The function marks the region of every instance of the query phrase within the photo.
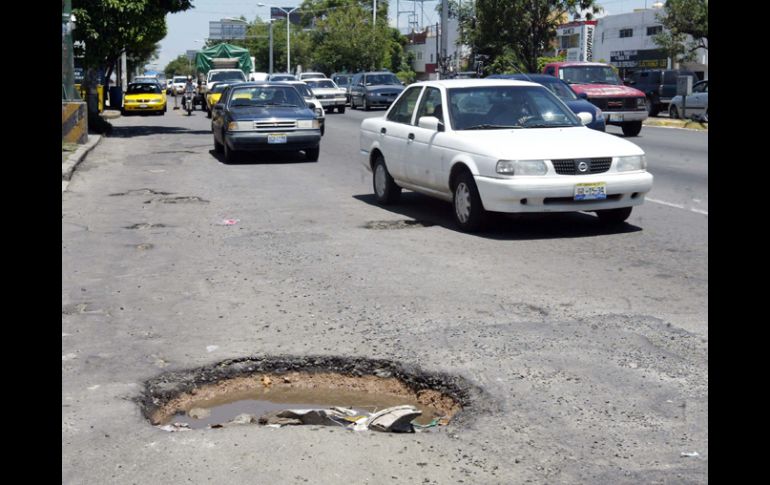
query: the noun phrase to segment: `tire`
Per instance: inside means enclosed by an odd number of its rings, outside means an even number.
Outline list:
[[[305,151],[306,155],[306,159],[309,161],[314,162],[318,161],[320,152],[320,147],[316,147],[314,148],[306,149]]]
[[[355,99],[352,95],[350,99],[350,106],[351,110],[356,110],[357,108],[355,103]]]
[[[122,116],[127,116],[127,113],[125,109],[121,108],[120,112]]]
[[[324,136],[325,132],[325,122],[322,126],[321,124],[320,133],[321,131],[321,136]]]
[[[234,150],[230,149],[223,137],[224,144],[223,142],[223,149],[225,161],[227,164],[232,163],[236,161],[236,153]]]
[[[210,118],[208,119],[212,118],[212,115],[211,110],[207,110],[207,118]]]
[[[401,191],[401,187],[396,184],[387,169],[383,156],[379,153],[374,161],[373,170],[373,188],[376,199],[382,205],[387,205],[395,203],[400,197]]]
[[[362,98],[362,107],[364,111],[370,111],[371,107],[368,104],[365,96],[363,97]]]
[[[622,208],[595,211],[601,223],[607,225],[616,225],[624,223],[628,218],[632,211],[632,207],[625,207]]]
[[[487,214],[482,204],[478,190],[472,175],[468,172],[464,172],[458,176],[453,192],[453,211],[454,217],[461,231],[466,232],[475,232],[483,228]]]
[[[648,98],[646,102],[646,107],[648,112],[648,116],[652,117],[657,116],[657,115],[660,111],[660,105],[655,102],[653,98]]]
[[[642,128],[642,121],[637,121],[633,122],[622,123],[622,127],[621,125],[624,136],[628,137],[632,137],[637,136],[640,132]]]
[[[708,123],[708,109],[706,109],[703,116],[703,121],[707,123]]]
[[[343,105],[344,106],[338,106],[338,111],[340,114],[344,114],[346,109],[347,108]]]
[[[214,139],[214,148],[216,153],[221,154],[224,152],[224,146],[220,143],[217,140],[215,136]]]
[[[679,113],[677,108],[674,104],[669,107],[669,117],[672,119],[679,119]]]

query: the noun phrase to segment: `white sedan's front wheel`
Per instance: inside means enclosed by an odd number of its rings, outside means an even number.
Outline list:
[[[462,231],[469,232],[474,232],[480,230],[484,223],[486,216],[486,212],[484,208],[476,185],[472,175],[466,172],[459,176],[454,190],[453,204],[455,220]]]

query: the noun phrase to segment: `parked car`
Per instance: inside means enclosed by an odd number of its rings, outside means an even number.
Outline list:
[[[669,106],[669,116],[674,119],[681,118],[685,115],[688,119],[694,116],[708,123],[708,80],[704,80],[694,84],[692,88],[692,94],[686,96],[686,110],[683,104],[683,97],[679,95],[673,97]]]
[[[304,72],[299,74],[298,79],[304,81],[310,79],[324,79],[328,77],[323,73],[321,72]]]
[[[314,111],[293,86],[285,84],[271,83],[247,83],[234,84],[226,88],[212,112],[212,128],[215,152],[224,153],[225,162],[232,162],[238,151],[289,150],[304,151],[308,161],[317,161],[319,156],[321,135],[319,122]]]
[[[332,112],[336,108],[340,114],[345,112],[346,105],[345,88],[340,88],[330,79],[311,78],[305,80],[308,86],[316,97],[327,111]]]
[[[634,71],[629,78],[624,83],[635,88],[645,93],[647,100],[647,107],[649,116],[655,116],[661,111],[666,111],[672,98],[676,95],[677,89],[677,79],[681,76],[691,76],[695,82],[698,78],[693,71],[679,70],[653,69]]]
[[[125,94],[123,98],[123,105],[121,109],[121,114],[126,115],[134,113],[151,113],[164,115],[167,110],[167,100],[165,91],[159,83],[155,82],[132,82],[128,86]]]
[[[276,73],[278,74],[273,74],[269,76],[268,80],[272,82],[273,81],[294,81],[298,80],[297,77],[291,74],[283,73]]]
[[[586,100],[586,95],[578,96],[567,83],[553,76],[542,74],[501,74],[488,76],[486,79],[510,79],[534,82],[542,85],[547,88],[566,104],[575,114],[583,112],[591,115],[592,121],[585,126],[600,131],[606,131],[606,126],[603,113],[601,109]]]
[[[627,140],[581,126],[591,118],[587,113],[575,114],[549,90],[541,85],[525,81],[480,79],[419,82],[408,86],[383,116],[362,120],[359,139],[362,164],[373,174],[373,188],[377,201],[382,204],[395,202],[403,187],[453,203],[455,220],[462,231],[474,231],[482,228],[487,211],[504,213],[595,211],[603,223],[620,224],[630,216],[633,206],[641,205],[652,186],[653,176],[647,172],[645,155],[641,148]]]
[[[368,111],[371,107],[380,106],[389,107],[397,97],[404,90],[404,85],[393,73],[385,71],[378,72],[365,72],[355,74],[351,82],[350,97],[351,109],[355,109],[359,106]]]
[[[353,74],[341,73],[333,73],[330,77],[338,87],[345,89],[346,93],[346,104],[350,104],[350,87],[353,76]]]
[[[601,63],[570,61],[566,62],[555,62],[546,64],[543,72],[561,79],[569,84],[578,95],[585,94],[588,100],[601,109],[604,114],[606,124],[620,126],[625,136],[637,136],[642,128],[642,122],[648,117],[645,94],[639,90],[623,85],[615,71],[610,65]]]
[[[282,81],[285,83],[291,85],[298,90],[307,103],[313,105],[313,109],[320,123],[320,127],[321,135],[323,136],[325,132],[325,111],[323,105],[316,97],[313,92],[304,81]]]
[[[269,77],[269,74],[264,72],[251,72],[248,76],[248,81],[267,81]]]

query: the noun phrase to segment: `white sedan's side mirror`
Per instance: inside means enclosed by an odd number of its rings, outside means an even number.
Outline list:
[[[579,118],[583,125],[586,125],[592,122],[593,118],[593,117],[590,113],[584,112],[579,112],[581,113],[577,113],[578,118]]]
[[[418,121],[418,126],[422,128],[431,130],[444,132],[444,124],[437,118],[433,116],[421,116]]]

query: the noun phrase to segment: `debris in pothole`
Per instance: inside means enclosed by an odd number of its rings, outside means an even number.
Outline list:
[[[209,409],[197,407],[189,410],[188,413],[189,416],[195,419],[202,419],[207,417],[210,416],[211,412]]]

